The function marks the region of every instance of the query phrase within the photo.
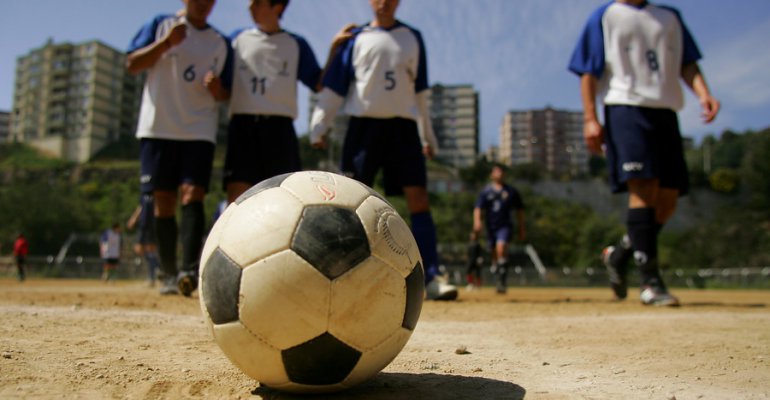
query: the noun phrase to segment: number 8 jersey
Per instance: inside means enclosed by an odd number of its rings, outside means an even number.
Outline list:
[[[683,92],[679,80],[683,66],[698,61],[701,57],[700,51],[683,22],[678,11],[670,7],[655,5],[645,2],[638,6],[613,2],[598,8],[590,17],[572,55],[568,69],[579,75],[591,74],[599,78],[599,96],[606,105],[625,105],[680,110],[684,104]]]
[[[347,100],[344,109],[346,114],[359,117],[382,118],[392,118],[397,117],[418,120],[420,113],[417,103],[416,94],[428,89],[427,69],[425,49],[420,32],[398,21],[394,26],[388,29],[378,28],[367,25],[356,29],[353,38],[346,43],[332,61],[324,78],[323,85]]]
[[[230,47],[225,37],[210,26],[200,31],[188,23],[185,38],[181,43],[167,50],[153,67],[148,69],[143,93],[136,137],[189,141],[200,140],[215,143],[219,111],[217,103],[204,84],[204,76],[209,70],[221,78],[223,86],[230,88],[232,59]],[[172,27],[185,19],[174,16],[158,16],[141,28],[129,45],[128,53],[141,49],[166,36]]]

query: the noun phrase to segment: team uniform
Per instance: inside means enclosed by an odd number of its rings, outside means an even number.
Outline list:
[[[208,188],[213,159],[218,121],[218,104],[202,82],[206,72],[211,71],[221,78],[223,86],[230,87],[232,80],[232,54],[227,39],[212,27],[199,30],[188,23],[186,38],[179,44],[168,50],[152,68],[148,69],[143,94],[136,136],[141,140],[141,181],[143,193],[159,190],[176,191],[180,183],[189,183]],[[127,52],[130,53],[147,46],[164,37],[174,25],[185,19],[169,15],[161,15],[153,19],[142,27],[132,41]]]
[[[475,207],[485,211],[486,217],[487,236],[490,249],[494,251],[496,243],[509,243],[511,238],[513,225],[511,217],[512,210],[519,210],[524,208],[519,192],[510,185],[503,184],[499,190],[493,185],[489,183],[480,193],[475,204]]]
[[[141,140],[141,192],[167,191],[176,193],[181,184],[190,184],[208,190],[212,169],[219,112],[217,101],[204,84],[204,76],[209,72],[219,77],[223,88],[230,88],[232,81],[232,53],[228,40],[211,26],[199,30],[182,17],[161,15],[153,19],[142,27],[131,42],[128,53],[141,49],[165,37],[177,23],[186,23],[186,35],[183,41],[167,50],[147,72],[136,136]],[[190,294],[197,284],[196,277],[205,228],[203,203],[198,200],[182,205],[180,227],[174,216],[155,219],[159,254],[166,279],[160,294]],[[183,249],[181,270],[177,269],[177,243],[181,239]]]
[[[311,120],[311,139],[314,143],[330,129],[336,112],[342,107],[344,113],[351,116],[343,147],[341,168],[344,173],[372,187],[377,171],[382,168],[386,195],[401,195],[405,186],[426,187],[427,178],[423,146],[430,145],[433,149],[437,148],[427,108],[427,93],[428,85],[426,52],[420,31],[398,21],[391,28],[374,27],[368,24],[353,30],[352,37],[342,46],[332,59],[323,80],[323,89]],[[426,283],[430,283],[438,273],[435,226],[430,212],[411,214],[412,229],[424,262]]]
[[[309,45],[301,36],[285,31],[269,34],[253,28],[236,31],[231,37],[234,57],[233,86],[230,101],[230,123],[228,131],[228,145],[224,173],[224,183],[236,181],[254,184],[276,175],[300,170],[299,144],[292,121],[297,117],[297,80],[315,92],[321,75],[321,69]]]
[[[104,280],[106,281],[112,279],[112,272],[119,264],[122,238],[119,232],[117,232],[112,229],[106,229],[100,237],[100,255],[104,263]]]
[[[17,269],[17,277],[20,282],[25,280],[26,276],[25,271],[26,258],[28,254],[29,250],[29,244],[27,240],[23,236],[19,236],[14,242],[13,253],[16,259]]]
[[[682,67],[698,61],[701,57],[700,51],[677,11],[669,7],[646,3],[636,6],[612,2],[597,9],[590,17],[572,55],[569,69],[577,75],[590,74],[599,79],[598,94],[605,106],[606,151],[612,192],[621,192],[627,190],[626,182],[630,179],[656,178],[660,179],[660,187],[676,189],[683,195],[688,191],[688,176],[676,112],[684,106],[684,97],[680,82]]]
[[[422,145],[429,144],[436,150],[436,143],[427,111],[420,98],[428,88],[427,65],[425,50],[421,35],[417,30],[397,21],[396,26],[386,29],[366,25],[353,31],[353,37],[343,45],[331,62],[322,83],[327,90],[323,90],[311,124],[311,134],[317,137],[325,133],[331,123],[334,114],[344,101],[343,112],[351,117],[343,148],[341,169],[345,173],[371,186],[378,170],[382,167],[386,194],[393,195],[401,194],[404,186],[426,186],[427,181],[424,157],[422,153]]]

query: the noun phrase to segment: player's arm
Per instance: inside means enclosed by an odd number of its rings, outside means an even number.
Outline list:
[[[323,87],[323,79],[332,61],[337,54],[341,46],[354,36],[353,30],[358,26],[352,23],[344,26],[334,37],[330,46],[326,61],[319,78],[315,91],[320,92]]]
[[[681,74],[683,80],[688,85],[698,98],[702,108],[702,118],[705,123],[709,123],[714,120],[721,107],[720,102],[712,96],[704,76],[697,63],[691,63],[683,66]]]
[[[603,154],[602,145],[604,142],[604,129],[598,119],[596,107],[596,99],[598,80],[595,76],[589,73],[583,73],[580,78],[581,96],[583,107],[584,121],[583,132],[585,142],[589,151],[595,154],[599,155]]]
[[[427,100],[428,90],[424,90],[416,94],[416,101],[419,115],[418,118],[418,124],[419,132],[423,148],[423,152],[428,159],[432,159],[438,151],[438,143],[432,125]]]
[[[127,56],[126,65],[127,70],[132,74],[137,74],[150,68],[156,64],[163,54],[173,47],[181,43],[186,38],[186,26],[183,22],[179,22],[171,28],[167,34],[162,38],[153,42],[146,46],[132,52]]]
[[[473,231],[477,233],[481,231],[482,226],[481,217],[481,209],[479,206],[475,206],[473,212]]]
[[[329,133],[332,129],[337,112],[344,103],[344,98],[331,89],[324,87],[320,92],[318,101],[311,117],[310,130],[310,137],[311,145],[315,148],[326,148],[327,144],[326,141]]]

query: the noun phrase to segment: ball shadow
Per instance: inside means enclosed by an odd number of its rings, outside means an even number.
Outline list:
[[[333,394],[313,395],[299,395],[280,392],[266,387],[257,387],[251,393],[267,400],[320,399],[348,400],[357,399],[378,400],[447,399],[486,399],[519,400],[524,399],[527,390],[513,383],[480,377],[470,377],[457,375],[398,373],[380,373],[374,378],[352,389]]]

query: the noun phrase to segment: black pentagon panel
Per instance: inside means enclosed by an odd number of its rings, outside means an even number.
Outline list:
[[[276,187],[279,187],[282,183],[291,173],[286,174],[278,175],[260,182],[246,191],[238,197],[235,201],[236,204],[240,204],[244,201],[253,196],[265,190]]]
[[[330,206],[309,206],[304,209],[291,244],[291,249],[331,280],[342,275],[371,255],[367,236],[363,226],[355,212],[348,209]]]
[[[347,345],[327,332],[300,345],[282,351],[281,355],[287,375],[292,383],[311,385],[329,385],[341,383],[355,367],[362,353]]]
[[[242,269],[218,247],[212,254],[207,261],[201,277],[202,285],[202,295],[206,309],[213,323],[220,324],[237,321],[239,317],[238,306]]]
[[[406,277],[406,291],[407,296],[404,317],[402,324],[403,328],[413,331],[415,328],[420,315],[424,297],[424,290],[425,286],[423,269],[420,263],[418,262],[411,273]]]

